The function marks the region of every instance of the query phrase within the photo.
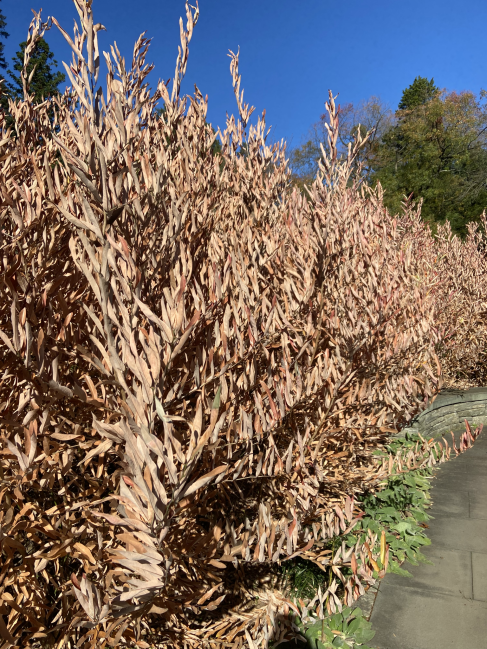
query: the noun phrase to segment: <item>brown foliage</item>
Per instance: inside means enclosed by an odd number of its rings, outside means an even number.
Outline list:
[[[196,646],[214,634],[237,646],[248,639],[258,646],[272,635],[277,610],[285,616],[292,604],[272,594],[268,607],[244,614],[225,601],[229,572],[241,584],[253,564],[266,564],[302,554],[326,565],[324,543],[354,523],[354,495],[374,487],[386,470],[370,454],[424,405],[440,386],[440,367],[435,351],[445,334],[421,256],[412,256],[410,241],[421,251],[434,243],[409,207],[399,220],[383,209],[380,193],[347,185],[359,141],[343,164],[336,161],[337,121],[333,98],[330,93],[330,150],[307,201],[290,189],[284,148],[266,146],[265,114],[248,130],[248,158],[237,157],[252,109],[242,103],[237,55],[229,53],[240,119],[229,118],[221,136],[223,167],[210,150],[215,137],[205,121],[207,104],[200,93],[181,99],[179,89],[198,12],[188,5],[171,95],[163,81],[151,97],[144,81],[152,67],[144,63],[150,41],[140,36],[129,72],[115,45],[105,57],[108,68],[106,96],[96,88],[100,60],[91,4],[75,0],[82,26],[69,41],[75,58],[67,69],[73,87],[55,101],[55,122],[49,123],[49,101],[34,106],[26,88],[25,101],[11,105],[17,137],[3,128],[1,138],[1,346],[2,350],[0,496],[0,637],[24,647],[38,639],[67,646],[113,646],[133,642],[148,647],[141,634],[156,617],[162,644]],[[339,565],[355,565],[354,579],[344,584],[350,602],[361,593],[379,554],[371,545],[334,558],[335,574],[340,578]],[[34,18],[29,38],[38,39],[50,25]],[[155,117],[155,104],[162,97],[167,108],[162,119]],[[339,606],[334,581],[328,606]]]
[[[487,338],[487,260],[485,242],[487,218],[484,212],[477,223],[470,223],[465,241],[454,235],[449,222],[437,226],[436,235],[431,238],[429,226],[421,220],[421,201],[414,210],[409,202],[405,201],[403,208],[411,217],[408,222],[401,218],[404,241],[404,250],[416,260],[417,270],[412,278],[415,283],[433,297],[435,305],[435,327],[441,339],[436,348],[442,371],[444,388],[464,389],[487,384],[486,362]]]

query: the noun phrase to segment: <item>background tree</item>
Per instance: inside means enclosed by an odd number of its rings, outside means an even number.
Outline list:
[[[29,93],[34,95],[34,103],[39,103],[44,99],[59,94],[59,85],[64,82],[65,78],[64,73],[51,69],[57,66],[57,62],[54,58],[54,55],[45,39],[41,38],[37,43],[27,67],[27,73],[31,72],[35,65],[35,70],[29,88]],[[9,69],[8,73],[13,83],[9,83],[8,86],[12,99],[23,99],[23,87],[20,74],[23,68],[25,47],[27,43],[25,41],[20,44],[20,49],[13,58],[13,70],[19,73],[17,75]]]
[[[353,142],[358,129],[363,139],[369,131],[370,136],[358,153],[355,164],[356,170],[360,172],[362,178],[368,183],[375,165],[375,161],[380,143],[385,136],[393,127],[395,123],[394,113],[390,107],[377,96],[372,96],[356,105],[349,103],[340,112],[340,133],[339,137],[343,151],[343,155],[347,153],[348,145]],[[323,123],[327,115],[322,115],[320,119]]]
[[[339,117],[340,121],[339,146],[342,157],[347,154],[348,144],[352,142],[359,128],[362,136],[371,131],[371,135],[357,156],[355,163],[356,171],[360,170],[361,177],[367,181],[374,168],[374,161],[381,139],[392,127],[394,123],[394,115],[392,109],[377,96],[372,96],[368,99],[363,101],[356,105],[350,103],[340,108]],[[310,129],[307,138],[301,145],[290,152],[290,166],[292,170],[292,183],[306,196],[304,185],[310,186],[316,176],[319,167],[318,162],[322,155],[320,144],[327,148],[327,114],[322,114],[318,122],[314,123]]]
[[[349,104],[340,108],[340,154],[346,155],[348,145],[359,127],[362,135],[373,131],[356,160],[356,173],[368,184],[375,185],[380,181],[385,191],[385,205],[394,213],[399,212],[405,196],[412,196],[413,200],[423,199],[422,217],[435,229],[437,223],[450,221],[453,231],[462,237],[466,236],[468,222],[477,221],[487,205],[487,108],[484,101],[487,95],[483,90],[478,98],[473,92],[465,91],[460,93],[440,91],[433,79],[417,76],[411,85],[404,90],[395,114],[379,97],[373,96],[357,105]],[[327,137],[326,116],[322,115],[319,121],[313,124],[302,144],[290,151],[291,181],[307,199],[305,185],[310,186],[315,178],[321,153],[320,142],[326,148]]]
[[[404,110],[413,109],[425,104],[437,96],[439,89],[435,84],[433,78],[429,81],[424,77],[418,76],[410,86],[403,91],[402,97],[398,105],[398,110]]]
[[[27,68],[28,75],[34,69],[33,76],[29,86],[29,92],[33,97],[33,103],[37,104],[48,98],[60,93],[59,86],[65,79],[65,74],[51,69],[58,66],[54,55],[45,39],[41,38],[37,43],[32,53]],[[6,123],[7,127],[14,125],[14,121],[9,112],[9,99],[16,101],[24,98],[21,74],[23,68],[25,48],[27,43],[25,41],[19,44],[20,48],[12,59],[14,70],[8,69],[8,75],[12,81],[4,83],[4,92],[0,99],[0,104],[7,116]],[[53,107],[48,112],[53,120]]]
[[[6,70],[7,64],[5,60],[4,51],[4,44],[3,39],[9,38],[9,35],[5,29],[7,23],[2,11],[0,9],[0,38],[3,40],[0,40],[0,69]]]
[[[413,200],[423,199],[422,217],[434,227],[436,223],[450,221],[453,231],[463,237],[466,235],[468,222],[478,220],[482,212],[487,206],[487,112],[483,92],[478,99],[472,92],[439,92],[431,81],[418,77],[404,93],[396,113],[396,125],[383,136],[374,159],[371,177],[373,184],[380,182],[385,190],[385,204],[392,212],[398,212],[405,196],[412,196]]]
[[[0,70],[6,70],[7,66],[5,59],[4,50],[5,45],[3,39],[9,38],[9,35],[5,29],[7,23],[2,11],[0,9],[0,40],[0,61]],[[5,95],[7,91],[6,87],[6,83],[4,80],[0,87],[0,106],[5,110],[6,105],[8,108],[8,101]]]

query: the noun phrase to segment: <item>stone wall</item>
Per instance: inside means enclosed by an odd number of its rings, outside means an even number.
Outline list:
[[[420,432],[424,436],[436,438],[441,437],[443,433],[449,434],[451,432],[460,433],[465,431],[465,418],[469,422],[470,426],[475,428],[482,424],[487,428],[487,387],[473,388],[465,391],[455,390],[446,390],[439,393],[434,402],[418,415],[403,429],[395,437],[404,437],[406,433]]]

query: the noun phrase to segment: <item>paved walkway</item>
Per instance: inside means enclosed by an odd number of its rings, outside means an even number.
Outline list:
[[[441,466],[433,481],[431,493],[433,504],[429,512],[435,518],[428,521],[428,535],[433,543],[423,549],[423,553],[435,565],[421,564],[416,567],[406,563],[404,567],[412,574],[412,579],[388,573],[380,584],[370,619],[376,635],[370,642],[375,649],[487,649],[487,432],[485,428],[471,449]]]

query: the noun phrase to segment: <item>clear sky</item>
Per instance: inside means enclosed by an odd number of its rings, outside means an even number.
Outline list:
[[[406,0],[354,0],[344,1],[316,0],[199,0],[200,16],[190,44],[187,72],[182,87],[183,94],[192,94],[195,85],[209,98],[208,121],[224,130],[226,114],[237,113],[229,66],[228,50],[240,51],[240,69],[245,102],[256,107],[251,122],[265,109],[267,125],[273,127],[268,141],[286,140],[289,146],[299,145],[312,123],[320,119],[330,87],[342,103],[357,102],[376,94],[395,109],[403,91],[419,75],[434,79],[438,87],[459,91],[468,89],[478,93],[482,87],[487,88],[487,65],[485,53],[485,33],[487,22],[487,0]],[[155,63],[155,69],[149,78],[154,89],[158,79],[173,78],[179,40],[179,16],[185,17],[184,0],[93,0],[95,22],[101,22],[108,30],[100,33],[100,50],[109,51],[109,45],[116,41],[128,64],[131,60],[134,43],[141,32],[153,38],[147,61]],[[71,0],[45,0],[40,4],[33,4],[34,0],[1,0],[0,7],[7,20],[6,61],[10,63],[20,41],[25,40],[33,9],[43,8],[43,19],[53,14],[70,35],[77,12]],[[59,63],[70,60],[70,50],[55,26],[45,35]]]

